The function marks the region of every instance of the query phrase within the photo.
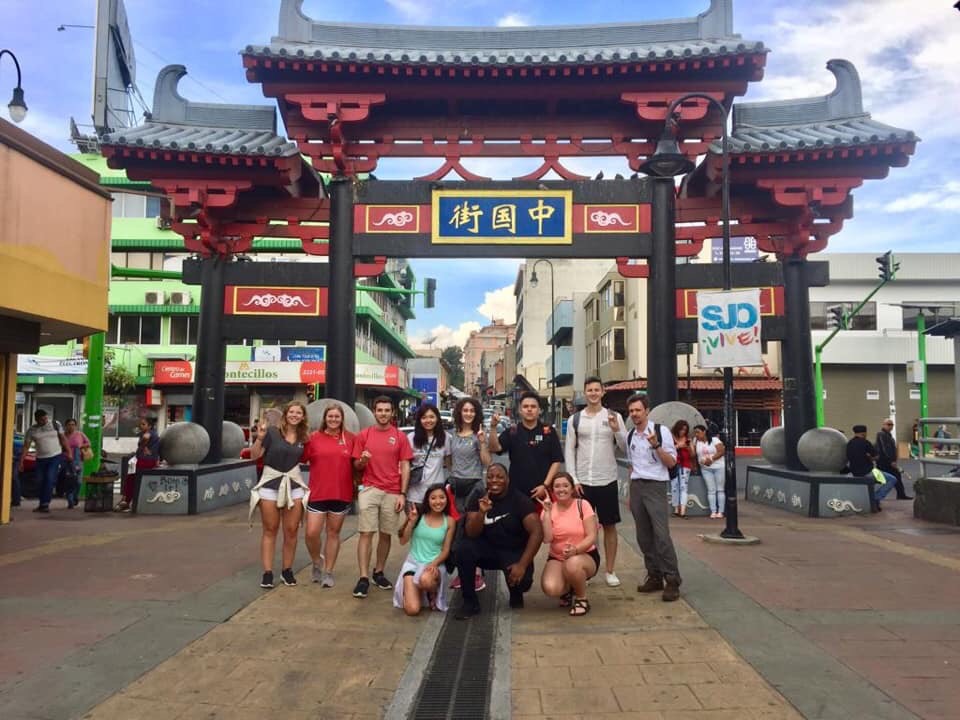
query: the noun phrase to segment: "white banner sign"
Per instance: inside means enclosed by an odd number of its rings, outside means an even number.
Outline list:
[[[17,368],[17,373],[24,375],[86,375],[88,368],[88,359],[79,356],[71,357],[55,357],[32,355],[18,355]]]
[[[760,295],[759,289],[755,289],[715,292],[701,291],[697,293],[698,355],[698,366],[704,368],[762,366]]]

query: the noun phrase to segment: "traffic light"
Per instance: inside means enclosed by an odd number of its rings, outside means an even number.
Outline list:
[[[894,279],[896,272],[899,268],[899,263],[896,263],[891,251],[888,251],[882,255],[877,257],[876,261],[878,265],[878,277],[882,280],[886,282]]]
[[[846,329],[846,322],[844,314],[844,307],[840,305],[827,306],[826,319],[826,325],[827,329],[832,329],[836,328],[841,329]]]
[[[436,284],[437,282],[435,278],[426,278],[425,283],[425,294],[424,307],[428,309],[436,307],[435,306]]]

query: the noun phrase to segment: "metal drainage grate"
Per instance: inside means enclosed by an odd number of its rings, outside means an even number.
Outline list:
[[[487,589],[479,595],[481,614],[469,620],[455,620],[453,608],[448,612],[425,673],[415,702],[409,716],[409,720],[487,720],[492,673],[496,622],[496,599],[501,573],[487,573]]]

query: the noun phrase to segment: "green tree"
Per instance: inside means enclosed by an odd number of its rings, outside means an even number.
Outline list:
[[[441,359],[449,369],[449,383],[454,386],[462,390],[464,389],[464,377],[463,354],[462,348],[458,346],[450,346],[442,349]]]

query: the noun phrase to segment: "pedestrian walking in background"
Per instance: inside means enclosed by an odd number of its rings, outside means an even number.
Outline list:
[[[461,578],[473,577],[477,567],[503,571],[508,586],[510,607],[516,609],[524,607],[523,595],[532,586],[534,567],[533,560],[542,542],[542,529],[534,501],[530,499],[529,494],[513,489],[506,469],[501,463],[492,463],[486,472],[486,494],[479,497],[473,496],[468,501],[464,535],[455,546],[456,565]],[[465,619],[478,614],[480,609],[475,590],[470,583],[463,583],[462,590],[463,605],[457,615],[457,619]]]
[[[135,472],[127,472],[121,483],[121,500],[113,510],[120,512],[129,512],[132,508],[133,498],[135,491],[136,471],[151,469],[159,464],[159,451],[160,439],[155,427],[156,419],[151,417],[144,417],[139,420],[138,427],[138,444],[135,456]]]
[[[882,484],[874,482],[874,476],[873,472],[877,455],[875,448],[866,437],[867,429],[866,425],[859,424],[852,427],[853,437],[848,441],[846,451],[849,471],[853,475],[858,477],[869,478],[872,497],[872,508],[874,512],[881,512],[880,502],[896,485],[896,477],[888,473],[882,473],[884,480]]]
[[[282,525],[281,579],[285,585],[292,586],[298,584],[292,569],[303,511],[303,501],[309,490],[301,475],[300,466],[309,437],[306,408],[301,402],[293,401],[284,408],[279,429],[261,421],[255,442],[251,449],[251,459],[256,460],[263,456],[264,465],[262,476],[251,492],[251,512],[259,504],[262,524],[261,547],[261,559],[264,570],[260,586],[267,589],[274,587],[273,564],[277,535]]]
[[[424,606],[444,612],[448,609],[447,578],[445,562],[450,554],[454,533],[454,522],[450,516],[449,500],[443,483],[430,485],[425,491],[423,503],[419,504],[410,504],[406,522],[400,534],[401,545],[411,544],[410,551],[401,568],[395,587],[393,601],[394,607],[403,609],[408,616],[416,616]]]
[[[675,476],[671,478],[671,502],[675,509],[674,515],[686,519],[688,496],[688,484],[693,465],[693,455],[689,433],[689,425],[686,421],[681,419],[676,422],[671,429],[677,453],[677,468]]]
[[[406,434],[413,451],[406,502],[418,504],[423,502],[426,488],[435,484],[445,485],[445,466],[451,450],[451,445],[447,441],[447,436],[440,417],[439,410],[433,404],[425,403],[420,406],[414,419],[414,430]]]
[[[65,453],[66,460],[72,471],[72,481],[65,493],[69,508],[75,507],[78,503],[78,494],[83,475],[83,467],[84,455],[92,452],[89,440],[85,434],[78,429],[77,419],[70,418],[65,424],[64,435],[69,447],[69,453]]]
[[[675,549],[670,536],[667,490],[670,478],[669,470],[676,462],[676,452],[671,431],[649,420],[649,401],[646,395],[635,394],[627,400],[628,411],[634,427],[628,434],[628,457],[630,464],[630,509],[635,521],[637,541],[643,554],[647,578],[636,590],[643,593],[661,591],[664,602],[678,600],[681,581]]]
[[[564,456],[566,470],[573,479],[578,495],[582,495],[596,511],[603,533],[605,579],[607,586],[614,587],[621,585],[615,567],[618,544],[617,524],[621,521],[618,485],[618,467],[615,452],[617,448],[625,452],[627,430],[622,417],[617,413],[602,406],[604,388],[600,377],[587,377],[584,383],[584,393],[587,403],[585,407],[572,415],[568,420]]]
[[[450,471],[448,480],[457,513],[461,517],[465,514],[467,500],[473,493],[482,494],[484,490],[484,479],[485,469],[492,461],[483,426],[482,406],[477,399],[469,397],[460,399],[456,404],[453,412],[454,432],[448,436],[450,443]],[[474,581],[477,591],[486,588],[482,571],[478,568]],[[460,589],[461,580],[458,574],[451,585],[451,589]],[[491,432],[495,432],[495,426],[491,425]]]
[[[371,580],[381,590],[391,590],[393,586],[383,573],[390,549],[393,535],[399,530],[405,507],[413,451],[406,435],[398,430],[393,422],[394,410],[391,400],[385,396],[379,396],[374,399],[373,407],[376,424],[361,431],[355,438],[353,452],[354,468],[363,472],[362,487],[358,494],[358,540],[357,553],[360,576],[353,590],[353,597],[366,598]],[[378,535],[375,566],[372,577],[369,571],[374,533]]]
[[[310,435],[303,458],[310,465],[309,494],[307,499],[305,541],[312,560],[312,580],[325,588],[335,587],[334,570],[341,543],[340,534],[346,516],[350,510],[354,496],[353,465],[353,451],[354,435],[345,430],[343,411],[339,405],[331,404],[325,409],[318,429]]]
[[[540,422],[540,398],[535,392],[527,391],[521,394],[519,406],[520,421],[498,435],[492,430],[489,435],[489,450],[495,454],[506,452],[510,462],[509,475],[512,488],[528,496],[545,497],[555,475],[559,471],[564,459],[559,437],[554,427]],[[496,428],[500,418],[498,413],[491,415],[490,428]]]
[[[896,479],[895,487],[897,499],[908,500],[913,498],[907,495],[903,482],[901,470],[898,463],[898,447],[893,432],[894,424],[892,418],[887,417],[882,423],[881,427],[876,436],[877,467],[883,472],[893,475]]]
[[[600,559],[596,544],[598,529],[597,517],[589,501],[575,496],[573,477],[565,471],[555,475],[553,486],[554,501],[548,496],[540,501],[544,509],[541,519],[543,534],[543,542],[549,546],[549,557],[542,573],[541,586],[547,596],[561,598],[561,607],[570,607],[569,615],[576,617],[587,614],[591,608],[587,595],[587,581],[597,573],[600,565]]]
[[[36,474],[39,485],[39,503],[33,512],[48,513],[63,456],[71,453],[60,423],[50,420],[48,413],[41,408],[34,412],[35,423],[29,427],[25,434],[21,457],[18,466],[18,473],[24,473],[24,458],[33,443],[36,449]]]
[[[694,447],[697,461],[706,486],[708,501],[711,513],[710,518],[723,518],[725,506],[725,462],[723,458],[725,454],[725,447],[722,441],[703,425],[696,425],[694,429],[695,442]]]

